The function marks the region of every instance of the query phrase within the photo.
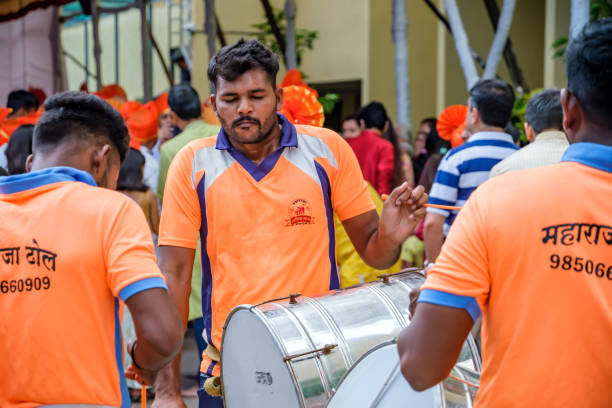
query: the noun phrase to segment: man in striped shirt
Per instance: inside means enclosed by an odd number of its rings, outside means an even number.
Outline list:
[[[449,151],[440,163],[430,194],[429,204],[460,206],[464,205],[471,193],[482,183],[488,179],[490,170],[499,162],[518,150],[511,137],[503,131],[510,118],[515,98],[511,87],[503,81],[492,79],[478,81],[471,89],[468,104],[469,108],[466,120],[466,132],[471,135],[466,143]],[[458,212],[428,207],[424,227],[424,237],[427,262],[434,262],[439,253],[445,238]]]

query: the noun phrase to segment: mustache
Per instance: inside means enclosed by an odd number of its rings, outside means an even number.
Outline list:
[[[261,121],[256,118],[249,116],[242,116],[232,122],[232,128],[236,127],[245,122],[251,122],[256,123],[261,129]]]

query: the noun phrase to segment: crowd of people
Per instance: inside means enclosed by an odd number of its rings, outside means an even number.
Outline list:
[[[499,79],[480,80],[469,90],[466,106],[452,107],[440,116],[422,119],[412,141],[401,139],[383,104],[374,100],[343,120],[340,135],[323,127],[324,115],[314,91],[292,70],[277,87],[278,57],[256,40],[241,40],[218,51],[206,71],[212,88],[205,102],[187,82],[175,86],[148,103],[132,102],[117,84],[94,93],[64,92],[42,100],[24,89],[11,92],[0,118],[0,235],[0,313],[5,317],[0,325],[0,373],[0,394],[0,407],[72,404],[125,407],[140,394],[140,384],[155,385],[155,407],[181,407],[180,350],[188,322],[194,329],[200,360],[199,407],[222,407],[219,356],[224,321],[233,307],[295,293],[311,295],[374,280],[381,274],[410,266],[423,267],[427,274],[411,324],[398,339],[402,371],[415,390],[428,388],[446,377],[474,323],[482,318],[483,373],[477,402],[483,406],[578,404],[604,407],[612,401],[605,389],[611,375],[610,352],[612,293],[612,226],[606,199],[612,197],[612,127],[609,94],[612,90],[612,20],[591,23],[571,42],[567,55],[568,89],[545,89],[528,100],[524,126],[529,144],[521,149],[508,127],[515,99],[513,88]]]

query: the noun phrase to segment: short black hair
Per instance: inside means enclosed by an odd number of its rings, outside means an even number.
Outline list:
[[[480,80],[469,90],[471,107],[478,109],[481,121],[486,125],[504,128],[510,119],[515,99],[514,93],[511,87],[503,81],[496,79]]]
[[[563,113],[561,104],[560,91],[553,89],[547,89],[533,95],[529,100],[526,106],[525,113],[525,121],[532,127],[537,135],[546,129],[552,129],[563,130]]]
[[[246,40],[241,38],[234,44],[223,47],[211,60],[207,72],[210,85],[211,94],[215,94],[216,90],[217,80],[219,76],[228,81],[233,81],[248,71],[255,69],[261,69],[265,71],[273,88],[276,86],[276,76],[279,70],[279,65],[278,56],[272,51],[256,39]]]
[[[186,83],[182,83],[174,86],[170,89],[168,96],[168,104],[171,110],[180,118],[184,120],[191,120],[200,118],[202,114],[202,108],[199,96],[196,90]]]
[[[7,107],[12,109],[15,113],[18,109],[22,108],[27,111],[33,111],[37,110],[39,106],[39,102],[36,96],[32,93],[26,90],[21,89],[10,92],[7,98]]]
[[[612,17],[587,23],[579,34],[571,40],[566,52],[566,69],[568,80],[568,90],[576,96],[587,118],[598,125],[612,128]]]
[[[342,124],[345,122],[352,120],[356,122],[357,122],[358,126],[360,125],[359,121],[360,119],[358,115],[359,114],[351,114],[347,116],[342,120]]]
[[[83,92],[68,91],[51,96],[45,103],[45,112],[38,121],[34,130],[33,145],[33,151],[54,147],[62,140],[70,137],[82,139],[90,135],[109,139],[118,151],[121,161],[125,159],[129,145],[128,131],[123,119],[117,110],[97,96]]]
[[[131,147],[128,152],[126,160],[122,163],[117,182],[117,191],[147,191],[148,187],[143,182],[142,177],[143,179],[142,168],[145,163],[145,157],[141,152]]]
[[[366,129],[371,128],[377,128],[382,132],[388,119],[389,119],[385,108],[383,104],[379,102],[373,101],[362,107],[359,112],[359,118],[364,121],[364,125]]]
[[[32,145],[34,125],[26,124],[18,127],[12,134],[10,138],[6,149],[4,153],[7,159],[7,166],[8,174],[13,175],[26,173],[26,161],[28,157],[32,152]]]

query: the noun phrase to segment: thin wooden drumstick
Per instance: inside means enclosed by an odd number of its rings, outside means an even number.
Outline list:
[[[441,205],[435,204],[431,204],[427,203],[422,205],[425,207],[436,208],[440,209],[451,210],[456,210],[458,211],[462,209],[462,207],[458,206]],[[383,201],[387,200],[389,196],[386,194],[382,194],[381,197]]]
[[[453,379],[457,381],[467,385],[473,387],[477,389],[479,388],[479,385],[478,385],[462,379],[451,374],[449,374],[448,377]]]
[[[141,408],[146,408],[147,406],[147,398],[146,387],[147,386],[143,385],[141,387]]]

